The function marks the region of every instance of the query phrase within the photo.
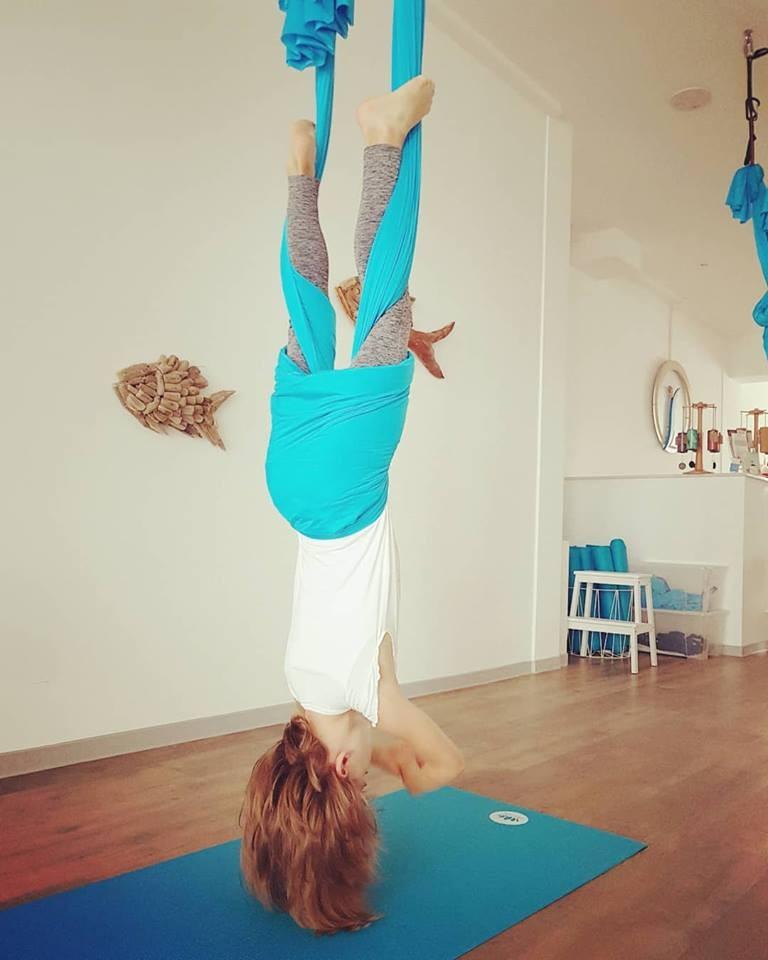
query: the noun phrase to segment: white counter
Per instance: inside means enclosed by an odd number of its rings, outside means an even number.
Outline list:
[[[738,656],[768,650],[768,480],[736,474],[716,474],[699,476],[650,476],[565,478],[564,537],[570,544],[607,543],[616,536],[627,542],[630,570],[634,561],[708,564],[727,566],[728,572],[721,606],[729,611],[723,644],[711,652]]]

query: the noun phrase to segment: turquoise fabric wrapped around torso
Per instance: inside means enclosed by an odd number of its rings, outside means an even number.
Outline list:
[[[279,354],[271,403],[272,429],[266,459],[267,486],[274,504],[283,517],[301,534],[318,539],[335,539],[358,532],[378,519],[387,503],[389,467],[403,432],[414,365],[412,354],[398,365],[335,369],[335,312],[328,298],[295,270],[291,263],[284,230],[281,251],[281,278],[290,320],[310,372],[305,374],[282,350]],[[353,347],[354,358],[374,324],[406,291],[414,253],[420,191],[421,125],[413,129],[404,142],[398,179],[376,235],[364,279]],[[335,36],[345,36],[354,16],[352,0],[279,0],[286,15],[283,37],[289,64],[300,69],[312,65],[316,70],[317,144],[316,177],[322,177],[330,134]],[[392,71],[393,90],[421,72],[425,0],[394,0]]]
[[[267,484],[274,503],[283,517],[303,535],[318,539],[331,539],[356,533],[377,520],[387,503],[389,467],[403,432],[414,365],[412,355],[399,365],[331,370],[306,376],[282,350],[279,357],[271,409],[273,426],[267,459]]]

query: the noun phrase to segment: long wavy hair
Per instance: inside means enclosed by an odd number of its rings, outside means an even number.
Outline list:
[[[312,732],[306,718],[296,714],[285,727],[281,739],[256,762],[250,776],[240,816],[242,829],[241,868],[246,887],[265,907],[289,913],[298,925],[322,933],[359,929],[379,918],[368,908],[366,890],[376,873],[377,827],[374,813],[359,785],[339,776],[324,744]]]

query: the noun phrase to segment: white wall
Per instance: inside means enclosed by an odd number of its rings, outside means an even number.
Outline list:
[[[598,280],[574,268],[571,273],[570,316],[568,339],[568,413],[566,475],[575,476],[677,474],[679,458],[662,452],[654,434],[651,410],[651,390],[658,365],[670,357],[683,364],[693,392],[692,400],[719,404],[719,423],[724,409],[727,422],[735,405],[732,383],[723,370],[724,343],[718,334],[689,318],[681,308],[671,308],[655,291],[623,279]]]
[[[561,619],[563,607],[561,603],[553,604],[553,583],[562,582],[562,527],[566,424],[567,319],[568,315],[570,222],[562,213],[571,209],[571,166],[572,144],[571,129],[566,123],[550,119],[547,126],[547,145],[545,167],[545,213],[543,247],[543,262],[537,409],[537,458],[536,531],[534,541],[534,626],[530,658],[533,663],[548,662],[560,655],[564,648]],[[521,462],[514,472],[522,472],[525,468]]]
[[[757,479],[747,478],[745,493],[745,517],[743,575],[743,629],[742,644],[747,652],[756,652],[768,649],[768,552],[765,547],[768,542],[768,482]]]
[[[755,324],[749,314],[741,317],[740,334],[732,339],[728,345],[725,358],[728,374],[737,379],[765,379],[768,375],[768,364],[762,342],[762,328]]]
[[[756,409],[764,409],[768,410],[768,380],[738,383],[738,397],[740,410]],[[753,428],[751,419],[749,422],[749,429]]]
[[[287,324],[276,273],[283,210],[283,155],[288,119],[310,113],[311,79],[284,68],[276,3],[103,2],[43,0],[5,10],[0,54],[5,142],[0,171],[8,190],[3,211],[4,445],[0,638],[0,752],[284,702],[288,697],[281,672],[295,547],[293,536],[268,502],[262,474],[273,363]],[[403,562],[401,677],[406,681],[453,675],[551,656],[560,643],[533,608],[559,610],[560,473],[542,487],[537,443],[545,407],[552,430],[563,432],[551,407],[563,378],[562,356],[551,343],[563,338],[565,264],[570,166],[567,129],[557,126],[433,27],[428,33],[425,67],[437,79],[438,99],[426,130],[423,210],[414,277],[417,327],[433,328],[455,318],[458,330],[439,350],[448,379],[441,384],[418,370],[405,439],[393,471],[393,507]],[[390,4],[368,4],[338,58],[337,119],[321,205],[336,282],[353,273],[351,241],[360,184],[360,146],[352,118],[356,100],[385,86]],[[214,388],[239,391],[219,414],[227,453],[183,437],[159,438],[132,421],[110,393],[114,370],[171,351],[202,365]],[[350,341],[342,318],[340,357]]]

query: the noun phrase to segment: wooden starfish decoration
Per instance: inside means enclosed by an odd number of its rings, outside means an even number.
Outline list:
[[[454,328],[456,323],[452,322],[436,330],[428,332],[412,329],[410,336],[408,346],[431,375],[440,379],[444,379],[444,374],[435,356],[434,345],[448,336]],[[337,296],[344,311],[351,321],[355,324],[361,293],[361,285],[359,277],[355,276],[345,281],[335,288]],[[416,298],[411,297],[412,304]]]

